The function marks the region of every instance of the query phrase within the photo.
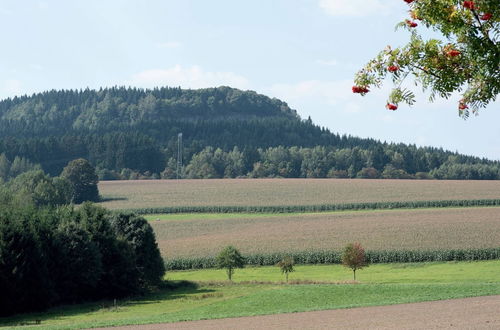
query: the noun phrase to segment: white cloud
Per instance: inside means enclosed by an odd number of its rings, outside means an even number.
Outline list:
[[[212,72],[203,70],[200,66],[195,65],[190,67],[185,68],[180,65],[166,69],[156,69],[146,70],[136,74],[125,84],[129,85],[145,87],[170,86],[180,86],[184,88],[199,88],[214,87],[224,85],[242,89],[247,89],[249,85],[248,80],[244,77],[232,72]]]
[[[180,48],[182,45],[183,44],[177,41],[170,41],[168,42],[162,42],[156,43],[156,47],[164,49],[166,48],[169,49]]]
[[[373,14],[388,14],[394,6],[394,1],[382,0],[319,0],[319,6],[328,14],[332,16],[349,16],[360,17],[367,16]]]

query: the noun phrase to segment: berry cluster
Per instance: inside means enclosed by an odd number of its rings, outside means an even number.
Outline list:
[[[390,110],[394,111],[398,109],[398,106],[394,104],[388,103],[387,103],[386,107],[389,111]]]
[[[369,91],[369,89],[365,87],[359,86],[353,86],[352,88],[352,92],[355,93],[362,93],[360,94],[368,93]]]
[[[394,65],[389,66],[387,69],[389,72],[395,72],[399,70],[399,67]]]
[[[418,26],[419,25],[415,22],[408,19],[405,20],[405,21],[408,26],[412,28],[414,28]]]
[[[485,13],[481,15],[480,18],[481,20],[485,20],[486,21],[491,19],[492,18],[492,14],[490,13]]]
[[[460,55],[461,53],[460,51],[453,49],[449,50],[445,53],[450,57],[455,57]]]
[[[469,108],[465,103],[464,100],[460,100],[459,103],[458,109],[461,110],[465,110]]]
[[[464,1],[463,4],[464,8],[466,8],[472,10],[476,9],[474,2],[475,1]]]

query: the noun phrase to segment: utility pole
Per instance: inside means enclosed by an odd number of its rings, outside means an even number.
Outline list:
[[[182,156],[183,147],[182,142],[182,133],[179,133],[178,136],[178,141],[177,160],[177,179],[182,178],[182,169],[183,165]]]

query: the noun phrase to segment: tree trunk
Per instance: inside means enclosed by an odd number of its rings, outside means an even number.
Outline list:
[[[354,278],[354,282],[356,279],[356,271],[354,268],[353,272]]]

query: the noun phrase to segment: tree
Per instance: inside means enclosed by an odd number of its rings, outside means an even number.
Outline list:
[[[3,153],[1,154],[0,155],[0,177],[3,181],[7,181],[9,178],[9,173],[11,165],[10,161],[8,159],[4,153]]]
[[[90,239],[97,247],[101,255],[102,267],[102,274],[100,280],[96,289],[95,296],[111,298],[122,297],[139,291],[140,287],[139,270],[137,266],[137,258],[131,245],[117,234],[110,221],[110,212],[103,208],[86,201],[76,212],[76,222],[80,224],[89,234]]]
[[[365,95],[371,86],[380,87],[385,77],[390,76],[395,86],[390,94],[386,107],[390,110],[396,110],[401,101],[411,106],[415,101],[415,93],[401,85],[409,75],[414,76],[415,82],[431,92],[430,98],[431,102],[438,96],[448,99],[455,92],[461,92],[461,99],[457,100],[459,115],[465,118],[469,117],[469,107],[475,115],[480,108],[486,107],[488,103],[493,102],[500,91],[500,7],[497,0],[481,0],[473,1],[451,0],[404,0],[410,6],[410,17],[396,26],[409,30],[411,35],[409,44],[399,48],[388,47],[356,74],[353,92]],[[443,38],[425,40],[419,33],[419,24],[441,34]]]
[[[218,268],[225,268],[229,281],[233,280],[232,279],[232,275],[234,274],[235,268],[244,268],[244,259],[240,253],[235,247],[231,246],[227,246],[220,252],[216,258]]]
[[[285,274],[286,280],[287,284],[288,283],[288,279],[289,273],[293,272],[295,271],[294,266],[295,265],[294,260],[292,257],[288,256],[285,256],[281,261],[277,263],[277,266],[280,267],[282,275],[283,274]]]
[[[368,266],[365,255],[365,252],[361,244],[356,242],[357,243],[351,243],[347,245],[344,249],[342,256],[342,264],[346,267],[353,269],[353,277],[356,281],[356,270],[358,270]]]
[[[87,160],[81,158],[72,161],[63,169],[61,176],[69,181],[72,187],[73,192],[72,201],[75,203],[81,203],[85,201],[98,201],[99,199],[98,186],[97,188],[98,178],[95,169]]]
[[[137,266],[139,273],[139,279],[142,286],[146,288],[157,285],[161,282],[165,272],[165,266],[158,247],[153,229],[146,219],[132,214],[118,213],[111,216],[111,224],[118,236],[130,244],[135,254],[137,262]]]
[[[65,178],[51,178],[41,170],[32,170],[19,175],[9,183],[9,187],[13,194],[19,199],[24,202],[30,202],[37,206],[54,206],[58,205],[69,204],[70,202],[72,191],[70,184]]]
[[[55,253],[53,262],[55,263],[52,275],[58,291],[59,300],[72,303],[90,298],[92,294],[96,289],[103,270],[102,266],[101,255],[96,244],[90,240],[89,233],[80,225],[73,222],[67,222],[59,225],[53,234],[53,238],[55,247]]]

